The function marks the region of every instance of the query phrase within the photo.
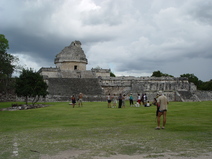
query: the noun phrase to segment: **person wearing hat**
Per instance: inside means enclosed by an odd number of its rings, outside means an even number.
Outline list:
[[[162,129],[165,129],[166,122],[166,118],[168,105],[168,100],[166,96],[161,92],[163,91],[159,91],[158,103],[159,109],[157,119],[157,127],[154,129],[159,130],[160,130],[160,117],[163,116],[163,124]]]

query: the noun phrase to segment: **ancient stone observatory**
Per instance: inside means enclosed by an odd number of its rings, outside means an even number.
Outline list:
[[[42,75],[46,78],[95,78],[99,76],[104,77],[109,77],[110,75],[110,70],[108,69],[96,69],[86,70],[86,66],[88,63],[88,61],[84,52],[82,48],[81,47],[81,42],[79,41],[75,41],[70,44],[70,45],[66,47],[58,54],[57,54],[55,59],[54,62],[56,66],[55,68],[46,68],[42,67],[39,71],[41,75]]]
[[[43,76],[45,80],[48,85],[48,90],[49,94],[46,99],[48,101],[65,101],[70,100],[70,96],[79,94],[81,92],[86,96],[102,95],[103,91],[100,85],[98,76],[105,77],[110,77],[110,69],[96,69],[86,70],[86,66],[88,63],[86,56],[81,46],[81,41],[74,41],[68,46],[64,48],[61,52],[56,55],[54,62],[56,66],[55,68],[50,68],[52,67],[46,68],[42,67],[38,72]]]
[[[57,68],[59,68],[64,71],[69,71],[78,70],[85,71],[86,69],[87,59],[84,53],[84,52],[81,47],[81,42],[79,41],[75,41],[70,44],[70,46],[65,47],[60,53],[56,55],[55,62]]]
[[[84,100],[93,101],[106,100],[106,96],[108,93],[113,94],[120,94],[118,93],[127,94],[132,93],[135,100],[139,92],[141,94],[146,93],[151,102],[157,94],[158,91],[161,90],[167,95],[170,101],[201,101],[200,96],[202,93],[197,94],[196,86],[192,83],[188,82],[187,78],[173,77],[163,77],[159,78],[153,77],[134,77],[130,76],[114,77],[110,77],[110,69],[96,69],[86,70],[86,66],[88,63],[86,56],[81,46],[81,41],[74,41],[68,46],[64,48],[61,52],[56,55],[54,62],[56,66],[55,68],[42,68],[38,71],[44,78],[48,85],[48,90],[49,94],[45,100],[48,101],[70,101],[70,98],[73,94],[77,96],[80,92],[84,94]],[[211,94],[204,95],[207,99],[211,99]]]

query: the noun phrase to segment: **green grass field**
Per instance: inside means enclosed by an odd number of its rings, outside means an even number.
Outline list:
[[[67,150],[87,150],[86,153],[79,155],[78,158],[91,158],[94,156],[103,156],[108,157],[117,154],[125,154],[130,155],[145,154],[147,158],[160,156],[164,153],[172,153],[178,156],[193,157],[197,157],[205,153],[212,151],[212,101],[205,102],[170,102],[167,114],[167,124],[165,130],[153,130],[156,126],[155,111],[155,106],[147,107],[127,107],[122,109],[114,108],[107,108],[107,102],[85,102],[83,107],[77,107],[73,108],[66,102],[44,103],[52,106],[43,108],[27,110],[13,111],[0,111],[0,159],[9,159],[14,158],[19,159],[38,159],[42,155],[46,154],[50,155],[54,155]],[[10,107],[12,103],[0,103],[0,108]]]

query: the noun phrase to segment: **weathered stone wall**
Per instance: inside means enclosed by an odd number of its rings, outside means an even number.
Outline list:
[[[45,78],[45,82],[47,82],[48,86],[49,95],[45,99],[41,99],[40,102],[57,101],[70,101],[70,97],[74,94],[74,95],[78,95],[81,91],[84,95],[84,101],[106,101],[106,97],[108,93],[116,95],[120,93],[128,95],[132,93],[135,101],[138,93],[142,94],[146,93],[150,102],[156,97],[159,90],[162,90],[167,97],[169,101],[180,101],[184,102],[197,101],[212,101],[212,91],[201,91],[197,90],[195,84],[189,83],[187,79],[183,78],[166,78],[144,77],[138,77],[140,78],[132,77],[110,77],[88,78],[83,78],[86,76],[75,78],[78,75],[76,70],[75,73],[74,78],[66,78],[66,72],[69,77],[69,71],[64,71],[56,78]],[[19,98],[14,95],[16,94],[10,94],[6,96],[0,93],[0,101],[24,101],[24,98]],[[86,77],[90,77],[94,76],[92,71],[88,71]],[[82,74],[86,75],[86,70]]]
[[[200,101],[195,97],[197,96],[192,96],[192,92],[196,91],[196,87],[193,83],[189,83],[187,79],[188,78],[184,78],[162,77],[126,77],[122,76],[124,77],[103,77],[99,78],[100,80],[100,84],[103,88],[104,94],[120,94],[120,93],[128,95],[132,93],[134,97],[134,99],[137,99],[137,93],[142,94],[146,93],[150,101],[152,101],[156,97],[159,90],[162,90],[167,97],[168,97],[169,101]]]
[[[70,70],[64,71],[65,70],[58,72],[58,78],[95,78],[94,74],[90,71],[77,71],[79,70],[72,71],[68,71]]]
[[[91,71],[87,71],[89,70],[85,71],[81,71],[80,74],[80,78],[96,78],[95,73],[94,73]],[[98,81],[98,80],[97,79],[97,81]]]
[[[127,93],[131,92],[133,93],[137,93],[156,92],[160,90],[168,92],[171,91],[171,92],[180,91],[196,91],[196,87],[193,83],[189,83],[187,79],[185,78],[181,78],[163,77],[159,78],[155,77],[138,77],[140,78],[132,77],[112,77],[108,78],[107,77],[103,78],[100,78],[100,83],[101,85],[104,89],[105,94],[107,94],[111,92],[118,93]]]
[[[110,77],[110,69],[101,69],[95,68],[97,69],[92,68],[91,70],[95,75],[95,77]]]
[[[199,91],[195,91],[194,93],[198,98],[200,101],[212,101],[212,91],[203,91],[197,90]]]
[[[81,62],[77,62],[71,61],[73,62],[68,62],[58,63],[57,66],[59,68],[62,70],[67,70],[71,71],[76,70],[82,70],[80,71],[86,70],[86,63],[81,63],[83,62],[79,63]]]
[[[103,92],[101,86],[100,86],[97,78],[55,78],[49,78],[47,81],[49,87],[48,88],[49,94],[46,99],[48,101],[70,101],[70,97],[73,95],[79,95],[77,94],[82,93],[86,96],[84,98],[97,96],[101,96]]]
[[[39,74],[45,77],[58,78],[59,77],[58,72],[59,74],[59,69],[57,68],[46,68],[43,67],[37,72],[41,73]]]
[[[197,90],[192,92],[186,91],[180,91],[176,92],[176,97],[177,95],[178,99],[177,101],[188,102],[197,101],[201,102],[202,101],[212,101],[212,91],[203,91]]]
[[[0,102],[5,102],[16,101],[16,94],[10,94],[4,95],[6,94],[0,94]]]
[[[38,71],[43,77],[48,78],[96,78],[100,76],[103,77],[108,77],[110,76],[110,72],[109,69],[105,70],[106,69],[95,70],[97,69],[87,70],[62,70],[58,68],[42,68]]]

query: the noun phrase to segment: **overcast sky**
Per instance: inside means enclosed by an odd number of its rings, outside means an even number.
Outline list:
[[[0,34],[4,34],[9,41],[10,48],[7,53],[15,55],[20,59],[22,65],[38,70],[42,67],[55,67],[54,62],[55,57],[65,46],[69,46],[72,41],[77,40],[81,41],[83,49],[88,60],[87,71],[98,66],[106,69],[110,68],[115,75],[133,76],[151,76],[153,72],[158,70],[164,73],[170,74],[176,77],[188,73],[193,74],[203,81],[209,81],[212,77],[212,0],[0,0]]]

